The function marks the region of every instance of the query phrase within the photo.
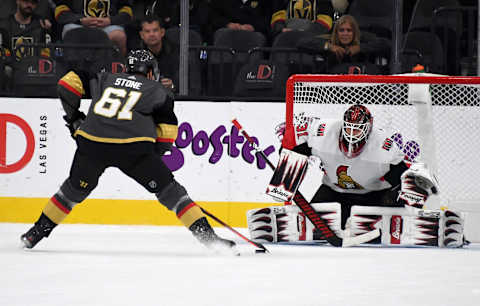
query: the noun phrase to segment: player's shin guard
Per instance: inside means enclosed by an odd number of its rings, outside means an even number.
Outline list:
[[[180,221],[185,225],[200,242],[209,248],[217,246],[231,248],[235,246],[235,242],[221,238],[216,235],[213,229],[208,222],[204,214],[188,195],[184,187],[177,182],[174,181],[156,195],[159,201],[171,211],[175,212]]]
[[[43,210],[41,215],[32,228],[20,237],[23,243],[25,248],[32,248],[45,237],[48,237],[53,229],[66,218],[73,208],[76,205],[88,196],[88,193],[77,191],[71,188],[71,185],[67,179],[62,185],[59,190],[47,203]]]

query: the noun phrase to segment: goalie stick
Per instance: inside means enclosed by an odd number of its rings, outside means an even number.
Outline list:
[[[205,214],[216,221],[243,239],[247,242],[253,245],[258,248],[255,253],[270,253],[266,247],[262,244],[251,240],[240,233],[224,222],[214,215],[207,211],[203,208],[199,206],[200,210]]]
[[[316,228],[318,230],[323,234],[328,243],[336,247],[349,247],[370,241],[380,236],[380,230],[378,229],[353,237],[348,237],[342,238],[336,235],[334,231],[330,229],[326,220],[319,216],[310,204],[301,193],[297,190],[293,198],[295,203]],[[259,148],[257,144],[242,127],[235,117],[232,121],[233,124],[247,140],[251,144],[255,151],[261,155],[272,170],[275,170],[275,166],[271,162],[263,151]]]

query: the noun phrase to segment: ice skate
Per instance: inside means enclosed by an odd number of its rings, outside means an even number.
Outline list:
[[[219,237],[214,231],[204,216],[192,224],[189,229],[190,229],[195,237],[204,245],[208,248],[213,250],[217,252],[221,252],[228,251],[236,255],[240,255],[236,249],[236,243],[233,241]]]
[[[32,228],[31,228],[25,233],[20,237],[24,248],[31,249],[37,245],[44,237],[48,237],[50,233],[57,224],[53,222],[47,217],[42,213],[39,219]]]

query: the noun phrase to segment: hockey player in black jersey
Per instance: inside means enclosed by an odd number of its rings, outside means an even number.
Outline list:
[[[151,53],[145,50],[136,50],[130,52],[127,58],[127,73],[123,74],[100,73],[90,81],[90,89],[92,93],[92,101],[87,117],[79,110],[80,100],[84,92],[83,83],[77,73],[70,71],[58,81],[58,93],[66,114],[64,118],[71,133],[77,143],[77,149],[71,167],[69,176],[48,202],[33,227],[20,237],[26,249],[32,248],[42,239],[49,236],[51,232],[71,211],[75,206],[85,200],[98,184],[99,178],[107,167],[116,167],[143,186],[150,192],[155,194],[160,203],[175,213],[182,223],[188,228],[199,241],[208,247],[229,249],[234,247],[235,243],[217,236],[201,210],[188,195],[184,187],[174,179],[173,175],[162,160],[162,155],[169,150],[177,136],[177,120],[174,110],[174,96],[159,83],[154,81],[154,74],[156,62]]]

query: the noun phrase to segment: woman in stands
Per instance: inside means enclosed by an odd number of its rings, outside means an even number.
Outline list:
[[[328,56],[328,63],[329,67],[342,63],[351,63],[360,61],[364,61],[360,52],[360,30],[357,22],[353,16],[349,15],[344,15],[339,18],[337,22],[335,23],[330,41],[325,44],[325,49],[329,51]]]

